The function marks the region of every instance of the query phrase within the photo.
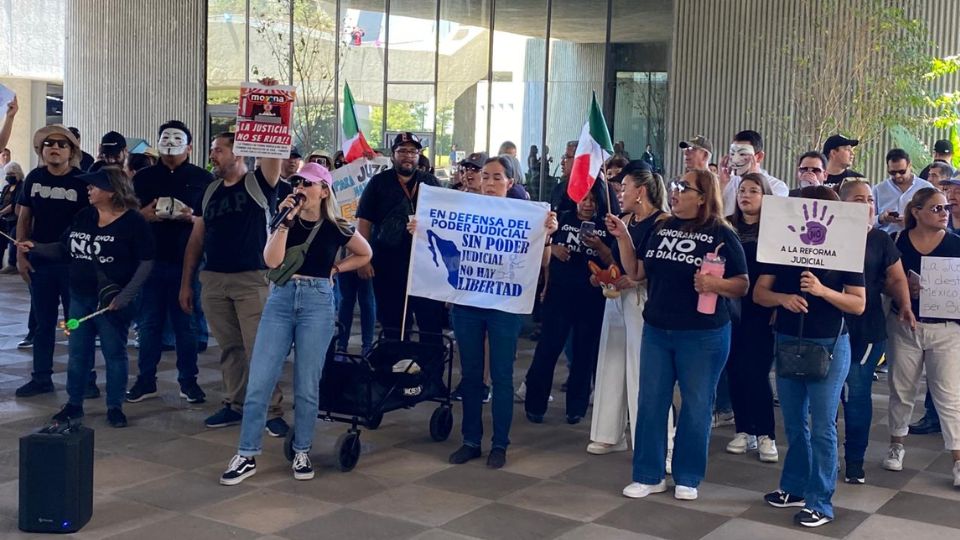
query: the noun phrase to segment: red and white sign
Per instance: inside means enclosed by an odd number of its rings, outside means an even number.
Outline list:
[[[234,148],[234,155],[288,159],[292,140],[290,129],[296,95],[295,87],[278,85],[268,86],[255,83],[241,83]]]

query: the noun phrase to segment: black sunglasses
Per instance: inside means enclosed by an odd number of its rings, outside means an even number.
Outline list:
[[[676,191],[682,193],[687,190],[691,190],[700,194],[704,194],[702,190],[695,188],[691,186],[685,181],[672,181],[670,184],[671,191]]]
[[[798,167],[798,171],[802,173],[806,173],[808,172],[816,174],[822,173],[823,169],[816,167]]]
[[[68,148],[73,146],[68,140],[62,139],[45,139],[42,143],[44,147],[52,147],[56,146],[60,148]]]

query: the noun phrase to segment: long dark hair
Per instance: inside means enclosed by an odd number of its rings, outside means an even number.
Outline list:
[[[131,209],[139,209],[141,205],[135,194],[132,182],[123,171],[121,167],[116,165],[102,167],[101,171],[107,173],[113,192],[111,195],[111,202],[114,208],[118,210]]]
[[[913,210],[921,210],[933,196],[943,193],[932,187],[927,187],[921,189],[916,192],[911,200],[907,205],[905,211],[905,230],[908,231],[917,227],[918,221],[913,214]]]
[[[746,181],[755,183],[760,187],[763,195],[772,195],[772,190],[768,182],[764,176],[758,173],[746,173],[741,178],[741,184]],[[736,204],[733,214],[728,219],[735,229],[744,221],[743,213],[738,204]]]

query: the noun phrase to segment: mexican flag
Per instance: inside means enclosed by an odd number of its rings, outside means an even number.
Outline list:
[[[567,188],[567,194],[574,201],[579,203],[591,189],[597,176],[600,172],[604,162],[613,152],[612,144],[605,120],[598,104],[594,93],[588,120],[584,125],[581,131],[573,165]]]
[[[341,131],[342,149],[344,156],[344,161],[348,163],[360,158],[365,155],[374,153],[359,128],[354,107],[354,100],[348,84],[345,83]]]

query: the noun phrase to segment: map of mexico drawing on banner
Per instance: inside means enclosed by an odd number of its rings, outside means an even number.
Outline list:
[[[763,197],[758,244],[757,260],[761,262],[809,268],[856,272],[863,272],[869,209],[866,204],[796,198],[767,195]]]
[[[545,222],[549,209],[549,204],[473,194],[424,185],[420,190],[417,208],[417,227],[412,248],[408,290],[410,295],[475,307],[490,308],[512,313],[524,314],[532,312],[546,235]]]

